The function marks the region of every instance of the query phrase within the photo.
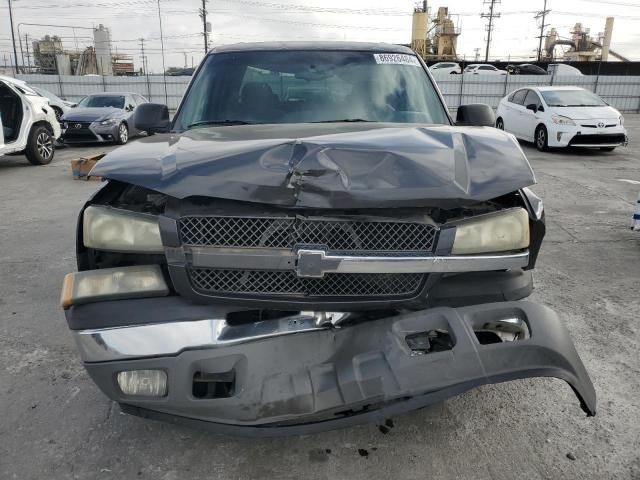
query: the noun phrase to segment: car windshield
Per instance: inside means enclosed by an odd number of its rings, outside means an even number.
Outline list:
[[[91,96],[87,96],[78,103],[78,107],[89,107],[93,108],[110,107],[122,109],[125,101],[124,96],[112,95],[95,95]]]
[[[546,103],[551,107],[578,107],[601,106],[606,106],[607,104],[598,96],[586,90],[577,89],[575,90],[546,90],[541,92]]]
[[[199,126],[265,123],[290,123],[350,121],[449,124],[449,120],[435,89],[415,55],[351,51],[290,51],[263,51],[220,53],[209,56],[194,81],[174,121],[174,129],[180,131]]]

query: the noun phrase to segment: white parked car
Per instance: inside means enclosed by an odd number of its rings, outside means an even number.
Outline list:
[[[35,86],[29,85],[34,91],[43,97],[47,98],[49,100],[49,104],[51,105],[55,112],[57,120],[60,121],[63,115],[69,111],[74,103],[63,100],[53,93],[47,90]]]
[[[50,163],[54,156],[54,143],[61,133],[59,124],[56,118],[55,112],[49,104],[48,99],[39,95],[24,82],[8,77],[0,77],[0,157],[7,154],[23,152],[31,164],[41,165]]]
[[[536,148],[542,151],[550,147],[566,147],[570,146],[596,148],[607,151],[611,151],[618,146],[626,145],[627,137],[623,117],[618,110],[610,106],[596,94],[578,87],[566,86],[523,87],[504,97],[499,103],[496,114],[496,127],[511,133],[521,139],[534,142]]]
[[[548,74],[555,76],[583,76],[582,72],[578,69],[572,66],[564,64],[549,64],[547,68]]]
[[[494,66],[489,64],[470,64],[464,69],[464,73],[475,74],[505,75],[509,73],[505,70],[501,70]]]
[[[433,74],[459,74],[462,72],[461,68],[459,64],[454,62],[439,62],[430,66],[429,69]]]

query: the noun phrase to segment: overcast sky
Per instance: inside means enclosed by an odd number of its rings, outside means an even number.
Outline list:
[[[411,35],[411,15],[415,1],[408,0],[208,0],[207,8],[212,26],[211,45],[239,42],[273,40],[341,40],[409,43]],[[140,66],[140,45],[136,38],[144,37],[151,70],[161,71],[161,63],[157,0],[12,0],[14,8],[14,27],[20,26],[21,36],[40,37],[46,34],[62,36],[67,48],[89,46],[92,42],[90,30],[28,25],[23,23],[48,23],[81,27],[91,27],[101,23],[111,30],[114,50],[133,55],[136,67]],[[575,22],[582,22],[595,35],[603,30],[605,16],[615,16],[612,49],[640,61],[640,0],[548,0],[546,8],[551,9],[547,22],[567,38]],[[188,65],[201,59],[204,50],[201,21],[197,14],[203,0],[160,0],[161,6],[167,67]],[[509,56],[523,59],[534,54],[539,30],[533,17],[535,10],[542,10],[543,0],[504,0],[495,9],[503,14],[495,23],[491,53],[491,57],[507,60]],[[428,3],[434,14],[438,6],[446,6],[462,30],[458,45],[458,53],[472,59],[476,48],[485,49],[485,21],[479,14],[489,9],[481,0],[443,0]],[[11,56],[10,32],[7,0],[0,0],[0,63]]]

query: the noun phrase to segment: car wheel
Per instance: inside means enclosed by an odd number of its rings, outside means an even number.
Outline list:
[[[116,141],[117,144],[122,145],[126,144],[129,138],[129,133],[127,125],[124,122],[119,125],[118,130]]]
[[[601,152],[602,151],[609,152],[613,151],[616,147],[600,147]]]
[[[49,164],[52,160],[54,156],[54,140],[50,130],[44,126],[40,125],[33,128],[30,133],[25,151],[25,155],[29,162],[34,165],[42,165]]]
[[[459,73],[455,71],[451,71],[453,72],[450,72],[450,74],[457,74]]]
[[[61,109],[57,107],[53,106],[52,108],[53,108],[55,115],[56,119],[60,124],[63,113]]]
[[[496,128],[500,130],[504,130],[504,123],[502,118],[498,118],[496,121]]]
[[[546,151],[548,148],[548,135],[546,127],[543,124],[537,127],[535,134],[535,144],[536,148],[540,151]]]

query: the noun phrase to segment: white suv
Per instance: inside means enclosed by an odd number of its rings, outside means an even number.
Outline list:
[[[433,74],[461,74],[461,68],[459,64],[454,62],[439,62],[430,66],[429,69]]]
[[[502,75],[506,75],[509,73],[505,70],[501,70],[496,67],[492,65],[486,64],[470,64],[464,69],[464,73],[479,74]]]
[[[0,77],[0,157],[7,154],[23,152],[29,162],[35,165],[42,165],[50,163],[54,156],[54,143],[61,133],[54,109],[49,105],[49,101],[32,90],[25,82],[7,77]]]

